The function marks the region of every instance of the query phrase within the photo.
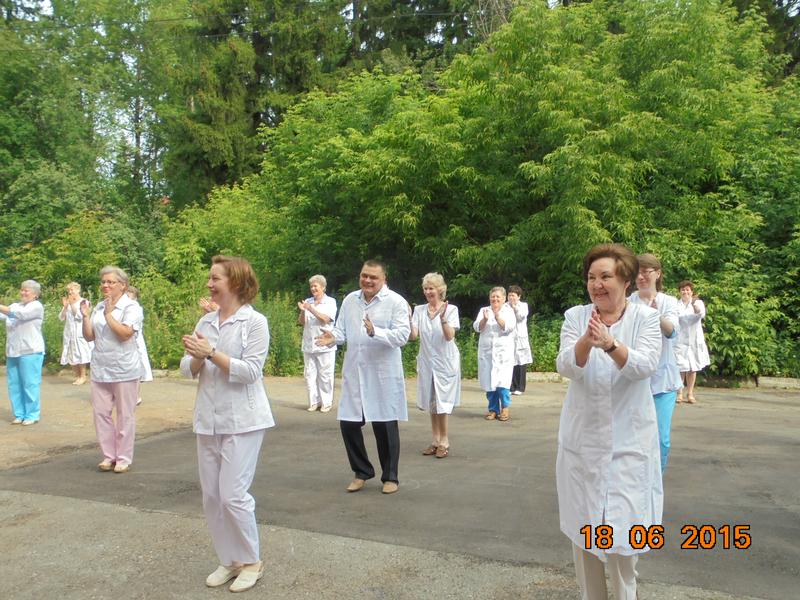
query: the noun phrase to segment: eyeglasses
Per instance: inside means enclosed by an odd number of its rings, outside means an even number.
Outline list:
[[[118,281],[104,280],[103,280],[99,283],[102,285],[115,285],[119,283]]]
[[[646,277],[647,277],[651,274],[657,271],[657,269],[645,269],[639,271],[639,276]]]

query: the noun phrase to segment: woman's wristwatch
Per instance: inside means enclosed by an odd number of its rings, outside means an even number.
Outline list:
[[[608,348],[604,348],[604,352],[610,354],[616,350],[620,347],[620,343],[614,338],[612,338],[612,342],[610,346]]]
[[[211,351],[206,357],[205,356],[206,360],[212,361],[216,351],[216,347],[212,347]]]

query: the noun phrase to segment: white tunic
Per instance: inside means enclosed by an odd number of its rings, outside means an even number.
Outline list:
[[[143,328],[136,334],[137,348],[139,353],[141,365],[141,374],[140,381],[145,382],[149,382],[153,380],[153,376],[145,339]]]
[[[629,349],[626,365],[621,369],[603,349],[593,348],[584,367],[577,367],[574,346],[587,329],[593,305],[576,306],[566,311],[557,361],[557,371],[571,380],[560,417],[556,471],[561,531],[578,547],[584,548],[584,537],[580,532],[582,526],[608,524],[614,528],[614,545],[605,552],[592,545],[590,552],[605,560],[605,553],[630,555],[643,552],[630,547],[628,534],[631,527],[638,524],[646,527],[661,523],[663,500],[657,421],[649,379],[656,372],[661,351],[661,335],[658,312],[642,305],[629,304],[622,318],[610,328],[612,335]]]
[[[514,365],[525,365],[533,363],[528,332],[528,326],[527,322],[529,314],[529,307],[527,303],[518,300],[516,307],[508,303],[508,306],[514,311],[516,327],[514,333],[514,342],[515,346],[514,355]]]
[[[83,316],[80,310],[80,304],[84,298],[79,298],[76,302],[68,304],[66,307],[63,307],[59,315],[59,319],[64,322],[64,328],[62,338],[62,352],[60,364],[65,365],[75,365],[86,364],[90,362],[92,349],[93,344],[85,340],[82,329]]]
[[[344,299],[333,332],[337,344],[347,344],[342,371],[342,395],[339,403],[338,420],[361,422],[363,417],[367,422],[407,421],[408,417],[401,349],[407,343],[410,332],[408,305],[405,299],[384,285],[367,305],[360,290],[352,292]],[[370,338],[362,321],[367,313],[374,325],[374,336]]]
[[[332,320],[326,324],[319,320],[308,310],[304,310],[304,325],[301,350],[305,353],[317,354],[322,353],[335,352],[336,346],[327,347],[317,345],[314,340],[325,331],[330,331],[332,330],[337,311],[337,304],[335,299],[325,294],[322,298],[320,304],[316,305],[313,297],[306,299],[307,303],[314,306],[315,310],[329,317]]]
[[[209,435],[239,434],[273,427],[275,424],[263,382],[263,367],[267,356],[269,344],[269,331],[266,317],[253,309],[251,305],[245,304],[220,325],[218,310],[203,316],[194,329],[206,337],[212,346],[230,357],[230,365],[228,374],[206,359],[198,374],[199,382],[194,412],[193,431],[198,434]],[[191,378],[191,357],[187,354],[182,358],[180,366],[182,374]]]
[[[126,294],[122,294],[112,312],[112,316],[121,324],[132,327],[135,333],[125,341],[121,341],[108,325],[104,314],[105,300],[98,302],[90,316],[94,335],[94,344],[91,363],[91,380],[100,383],[110,383],[137,380],[141,379],[141,363],[136,338],[141,329],[143,317],[142,309],[138,302],[129,298]]]
[[[694,303],[684,304],[683,301],[678,301],[679,319],[681,329],[676,346],[676,358],[678,367],[681,372],[700,371],[710,364],[710,359],[703,332],[702,321],[706,315],[705,305],[702,300],[696,299]],[[698,312],[694,312],[696,307]]]
[[[435,413],[440,414],[451,414],[454,407],[460,404],[460,379],[461,375],[460,362],[460,355],[455,339],[447,341],[444,336],[440,314],[431,319],[428,310],[428,304],[415,306],[412,321],[419,334],[419,349],[417,357],[417,406],[420,410],[431,411],[431,402],[435,402]],[[448,324],[456,331],[460,328],[458,308],[449,304],[445,316]],[[432,397],[432,392],[435,388],[435,397]]]
[[[478,372],[480,387],[487,392],[494,391],[497,387],[510,388],[513,374],[514,360],[514,334],[516,327],[516,321],[514,313],[508,305],[503,305],[500,310],[500,317],[505,323],[504,328],[500,328],[490,307],[481,308],[473,324],[474,330],[480,333],[478,347]],[[489,315],[487,322],[482,331],[478,328],[483,318],[483,310],[488,310]]]
[[[18,357],[32,354],[43,353],[45,348],[44,339],[42,333],[42,327],[44,315],[44,308],[39,300],[33,300],[27,303],[11,303],[8,315],[0,313],[0,318],[6,321],[6,357]]]
[[[657,371],[651,378],[650,387],[654,395],[678,390],[682,388],[682,381],[676,360],[674,344],[678,337],[680,329],[678,314],[678,302],[674,297],[667,295],[662,292],[656,292],[656,308],[660,317],[668,320],[673,325],[673,331],[670,337],[664,336],[662,331],[662,349]],[[639,297],[638,292],[634,292],[629,299],[632,303],[645,304]]]

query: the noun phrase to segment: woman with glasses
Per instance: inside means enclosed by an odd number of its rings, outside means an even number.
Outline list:
[[[103,299],[93,309],[87,299],[81,302],[84,339],[94,343],[91,372],[91,395],[96,433],[103,459],[98,465],[99,470],[107,472],[124,473],[128,472],[133,461],[135,433],[135,409],[142,372],[142,366],[137,341],[142,326],[143,316],[141,306],[126,294],[129,278],[123,270],[114,266],[107,266],[100,270],[100,289]],[[112,416],[116,412],[116,422]]]
[[[662,336],[662,348],[657,372],[650,378],[650,385],[654,400],[658,425],[662,474],[666,468],[670,446],[670,436],[671,422],[678,391],[682,386],[681,379],[676,360],[673,343],[677,338],[679,330],[678,303],[675,298],[663,293],[663,278],[661,264],[658,258],[652,254],[642,254],[637,257],[639,264],[639,269],[636,281],[637,291],[630,296],[631,303],[642,304],[659,312],[659,324]]]

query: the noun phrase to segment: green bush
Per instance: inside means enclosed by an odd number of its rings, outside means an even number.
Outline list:
[[[531,318],[530,329],[530,338],[531,346],[534,357],[533,370],[540,372],[556,372],[556,358],[559,350],[560,340],[560,332],[563,321],[563,316],[547,316]]]

